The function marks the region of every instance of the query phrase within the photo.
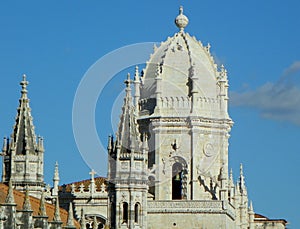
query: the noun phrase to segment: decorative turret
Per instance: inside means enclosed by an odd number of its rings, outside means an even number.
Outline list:
[[[27,88],[28,82],[26,79],[26,75],[23,75],[23,79],[20,84],[22,88],[21,91],[21,96],[19,100],[19,106],[17,109],[17,114],[15,124],[13,128],[13,131],[9,140],[5,138],[4,140],[2,152],[3,158],[3,169],[2,182],[7,184],[10,179],[14,185],[16,190],[24,191],[27,185],[30,193],[37,196],[45,185],[44,183],[43,168],[43,155],[44,153],[43,140],[40,136],[37,141],[33,119],[31,115],[31,109],[29,105],[29,100],[27,94],[28,93]],[[16,161],[16,155],[18,159]]]

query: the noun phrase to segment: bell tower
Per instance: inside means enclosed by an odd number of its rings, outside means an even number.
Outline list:
[[[27,94],[27,88],[28,82],[26,79],[26,75],[23,75],[23,79],[20,84],[22,88],[21,93],[21,97],[19,100],[19,105],[17,109],[17,114],[15,120],[15,124],[13,127],[13,131],[10,138],[4,138],[4,141],[2,151],[3,160],[2,167],[2,182],[7,184],[11,181],[15,189],[21,191],[25,191],[27,187],[30,194],[39,196],[42,189],[45,186],[43,168],[44,154],[43,139],[40,137],[37,138],[35,134],[35,128],[33,124],[33,119],[31,115],[31,109],[29,105],[29,100]]]
[[[218,66],[210,52],[211,45],[206,46],[184,31],[190,20],[183,14],[183,10],[181,6],[179,14],[175,19],[175,23],[179,30],[174,36],[169,38],[158,47],[154,46],[154,51],[146,65],[141,78],[142,84],[140,89],[139,112],[138,121],[141,132],[146,132],[149,137],[149,160],[148,164],[154,186],[149,189],[155,200],[216,200],[227,199],[228,167],[228,138],[233,123],[228,114],[228,87],[227,72],[224,66]]]

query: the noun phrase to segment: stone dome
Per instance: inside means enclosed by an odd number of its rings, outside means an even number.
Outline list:
[[[185,32],[184,27],[188,24],[188,19],[183,13],[182,8],[175,21],[180,31],[160,44],[159,47],[154,46],[154,52],[147,63],[142,76],[142,86],[140,92],[141,110],[146,113],[151,114],[159,109],[165,113],[167,112],[174,113],[174,109],[185,115],[193,110],[201,111],[203,115],[208,115],[215,111],[214,113],[219,113],[220,105],[220,96],[224,96],[224,91],[220,85],[226,86],[227,80],[227,75],[226,70],[222,66],[219,72],[213,57],[210,52],[210,45],[204,46],[194,37]]]
[[[194,73],[199,79],[199,95],[205,96],[214,97],[216,92],[216,82],[218,74],[217,67],[211,54],[210,53],[210,45],[203,46],[201,42],[196,40],[196,38],[191,36],[182,30],[174,35],[173,37],[169,37],[166,41],[161,43],[159,47],[154,46],[154,51],[146,65],[143,76],[144,85],[141,93],[141,98],[155,97],[156,87],[156,79],[157,74],[160,74],[162,79],[162,96],[174,96],[178,95],[185,96],[190,96],[189,80]],[[170,87],[172,87],[172,91],[170,91]]]

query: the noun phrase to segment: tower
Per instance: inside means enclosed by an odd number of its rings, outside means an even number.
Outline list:
[[[108,144],[109,166],[108,172],[109,192],[109,213],[108,217],[111,228],[147,228],[146,223],[147,201],[148,186],[147,165],[147,158],[148,152],[147,139],[145,135],[143,135],[142,140],[138,129],[136,118],[135,108],[133,104],[131,92],[131,81],[129,74],[126,82],[126,94],[123,106],[115,142],[111,136]]]
[[[29,100],[27,94],[27,88],[28,82],[25,75],[23,75],[23,79],[20,84],[22,86],[21,97],[19,100],[19,105],[17,109],[17,115],[15,119],[15,124],[10,138],[4,138],[2,153],[3,159],[2,170],[2,182],[7,183],[11,181],[16,190],[23,191],[27,188],[31,195],[39,196],[41,191],[44,186],[43,161],[44,152],[43,141],[41,137],[36,138],[34,125],[33,124],[33,119],[31,115],[31,109],[29,105]]]
[[[179,15],[175,18],[175,22],[179,30],[174,36],[169,38],[158,47],[154,47],[154,52],[147,63],[143,73],[140,91],[140,106],[138,120],[141,132],[146,132],[149,137],[149,158],[148,165],[153,174],[155,186],[151,191],[154,196],[155,200],[216,200],[227,199],[228,167],[228,143],[229,133],[233,123],[228,114],[228,87],[227,72],[223,65],[218,67],[210,51],[210,45],[205,46],[185,32],[185,28],[190,20],[183,14],[183,10],[181,6]]]

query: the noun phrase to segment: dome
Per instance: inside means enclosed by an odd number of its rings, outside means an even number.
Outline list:
[[[201,42],[184,31],[184,27],[187,25],[188,19],[185,15],[182,14],[182,7],[180,13],[175,20],[176,24],[181,30],[172,37],[169,37],[166,41],[161,43],[159,47],[154,46],[154,52],[150,57],[149,61],[147,62],[143,77],[144,85],[142,92],[142,98],[154,97],[156,90],[156,83],[155,79],[158,73],[161,75],[163,84],[162,93],[166,92],[169,95],[180,95],[178,94],[189,96],[189,92],[188,81],[192,74],[196,74],[199,78],[200,88],[202,96],[212,96],[215,91],[217,75],[217,67],[211,54],[210,53],[210,45],[203,46]],[[168,90],[171,85],[175,86],[172,91]]]
[[[219,77],[223,71],[219,72],[214,60],[210,52],[210,45],[203,46],[201,42],[184,31],[184,27],[188,24],[188,18],[183,14],[182,7],[175,21],[180,31],[176,33],[172,37],[168,37],[166,41],[162,42],[158,47],[154,46],[154,52],[150,57],[143,72],[141,94],[141,98],[145,105],[142,109],[146,109],[152,113],[159,99],[163,105],[164,102],[171,104],[186,104],[187,109],[190,106],[193,93],[193,102],[197,101],[200,103],[205,102],[216,103],[218,96],[220,90],[218,84]]]

